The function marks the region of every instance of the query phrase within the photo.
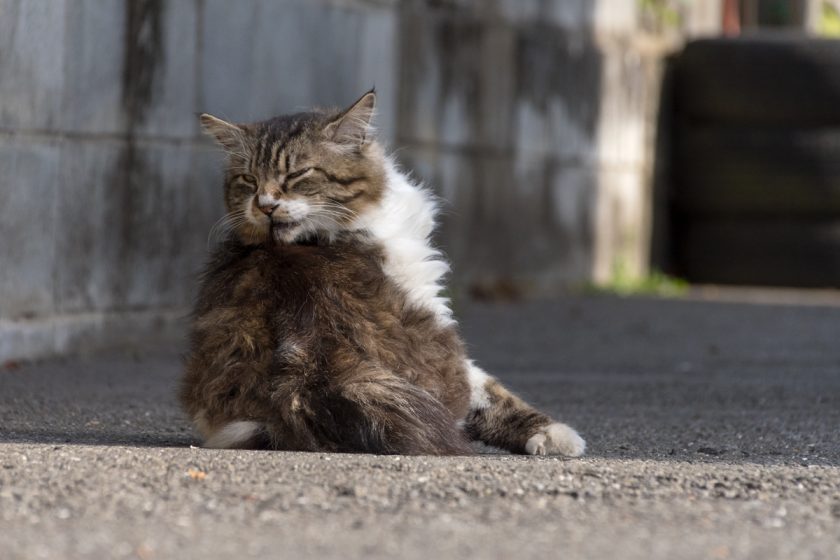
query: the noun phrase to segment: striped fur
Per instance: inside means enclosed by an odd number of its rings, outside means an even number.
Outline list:
[[[402,173],[374,139],[371,124],[376,95],[370,91],[344,111],[317,111],[279,117],[255,124],[235,124],[204,114],[201,123],[229,155],[224,191],[227,213],[210,235],[219,239],[203,277],[193,316],[191,344],[180,394],[185,409],[210,447],[411,454],[468,454],[470,437],[518,453],[580,455],[585,445],[575,431],[527,405],[468,359],[447,299],[440,295],[449,266],[430,242],[438,209],[433,195]]]

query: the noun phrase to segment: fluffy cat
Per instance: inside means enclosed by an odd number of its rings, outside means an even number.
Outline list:
[[[191,343],[181,390],[181,402],[209,447],[438,455],[471,453],[470,439],[518,453],[581,456],[586,445],[574,430],[529,406],[468,360],[447,300],[440,295],[447,264],[429,242],[437,212],[434,198],[400,171],[373,137],[370,126],[376,95],[371,90],[346,110],[299,113],[254,124],[234,124],[203,113],[200,123],[228,153],[224,195],[227,211],[223,224],[226,236],[214,252],[204,274],[193,316]]]

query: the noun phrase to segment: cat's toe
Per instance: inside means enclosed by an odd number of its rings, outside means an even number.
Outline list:
[[[563,455],[571,457],[580,457],[585,451],[586,443],[574,429],[562,423],[552,423],[535,434],[526,442],[525,449],[526,453],[530,455]]]

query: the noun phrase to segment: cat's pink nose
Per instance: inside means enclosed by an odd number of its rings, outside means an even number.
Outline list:
[[[265,215],[270,216],[279,204],[275,203],[274,204],[266,205],[261,205],[259,206],[259,210],[265,214]]]

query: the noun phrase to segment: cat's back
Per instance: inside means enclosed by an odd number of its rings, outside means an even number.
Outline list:
[[[344,315],[354,310],[361,312],[368,307],[391,307],[395,305],[394,294],[384,273],[382,252],[377,246],[357,237],[347,237],[325,244],[309,244],[244,246],[233,241],[220,246],[211,258],[205,271],[195,308],[195,316],[199,323],[204,315],[250,316],[252,325],[259,320],[291,328],[290,321],[308,323],[307,327],[315,326],[305,318],[325,312],[334,314],[340,309]]]
[[[366,323],[384,307],[393,308],[393,301],[383,295],[388,291],[382,269],[380,251],[358,239],[341,239],[329,244],[259,245],[249,247],[231,239],[217,247],[206,266],[192,316],[191,341],[181,397],[191,412],[204,408],[207,383],[232,388],[265,381],[277,376],[311,369],[341,346],[345,334]]]

